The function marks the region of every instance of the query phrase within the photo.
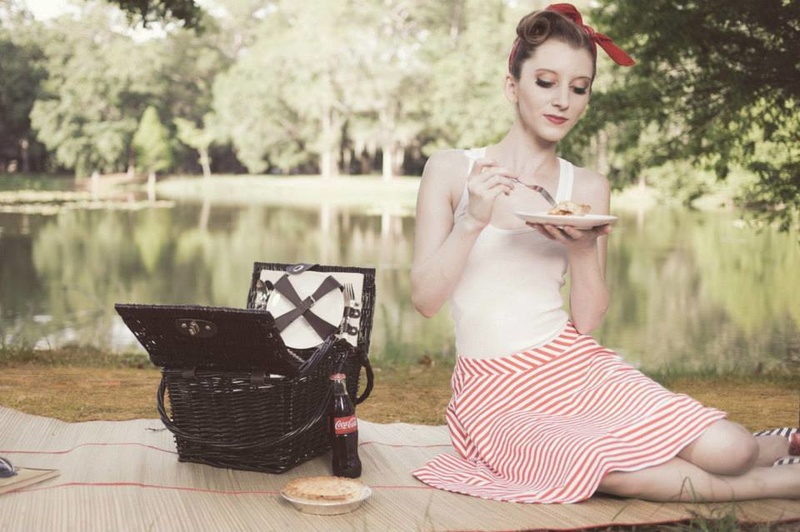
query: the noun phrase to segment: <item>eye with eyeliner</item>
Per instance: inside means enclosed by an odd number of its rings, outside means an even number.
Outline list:
[[[542,88],[547,89],[553,88],[556,84],[556,82],[547,80],[540,78],[536,78],[536,85]],[[589,87],[573,86],[572,89],[575,94],[580,95],[586,95],[589,91]]]

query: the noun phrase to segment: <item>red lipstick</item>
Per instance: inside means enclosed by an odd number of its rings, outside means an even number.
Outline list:
[[[567,121],[567,118],[555,115],[544,115],[547,120],[557,125],[560,125]]]

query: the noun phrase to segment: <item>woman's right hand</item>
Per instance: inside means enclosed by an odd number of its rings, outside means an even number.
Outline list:
[[[469,198],[466,213],[481,229],[490,223],[495,200],[501,194],[508,195],[514,188],[514,182],[509,176],[513,175],[506,168],[499,166],[495,160],[486,158],[475,159],[473,167],[467,179],[467,187]]]
[[[483,229],[491,219],[494,202],[499,194],[508,193],[513,186],[513,182],[503,175],[508,173],[491,160],[476,158],[470,169],[465,163],[463,150],[444,150],[433,154],[427,161],[418,193],[415,227],[414,255],[411,272],[412,300],[416,309],[428,318],[437,312],[451,294],[459,279],[474,244]],[[454,212],[466,186],[468,196],[466,212],[454,220]]]

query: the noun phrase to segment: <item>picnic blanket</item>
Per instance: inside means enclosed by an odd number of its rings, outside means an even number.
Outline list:
[[[577,529],[616,525],[639,525],[686,521],[696,517],[725,519],[734,511],[741,522],[800,522],[800,501],[768,500],[726,504],[653,503],[598,495],[582,503],[563,505],[533,505],[483,500],[433,489],[416,480],[410,473],[435,456],[452,449],[446,427],[403,424],[378,424],[360,420],[360,452],[364,473],[360,479],[372,488],[373,494],[359,509],[345,515],[320,516],[301,513],[281,498],[279,491],[291,478],[330,474],[330,455],[323,455],[280,475],[222,469],[178,461],[172,434],[156,419],[67,423],[0,407],[0,453],[19,467],[57,469],[60,476],[0,495],[0,531],[60,530],[187,531],[357,530],[414,531]]]

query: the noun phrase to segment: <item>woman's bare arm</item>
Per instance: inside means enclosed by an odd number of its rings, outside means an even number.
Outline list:
[[[474,243],[483,228],[489,223],[495,198],[501,193],[509,193],[514,184],[506,177],[507,171],[488,159],[478,159],[468,177],[469,163],[461,150],[449,150],[434,154],[428,161],[424,169],[417,200],[415,243],[411,273],[412,301],[416,309],[426,317],[433,316],[450,296],[463,271],[467,259]],[[470,198],[466,214],[454,221],[454,211],[466,181]]]

